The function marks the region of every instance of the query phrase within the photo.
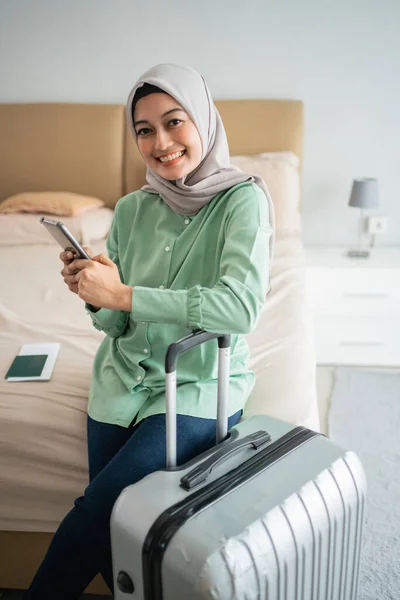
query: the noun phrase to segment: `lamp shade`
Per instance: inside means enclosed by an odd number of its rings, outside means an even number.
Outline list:
[[[379,200],[378,181],[374,178],[365,178],[353,180],[353,184],[349,201],[349,206],[365,209],[373,209],[379,207]]]

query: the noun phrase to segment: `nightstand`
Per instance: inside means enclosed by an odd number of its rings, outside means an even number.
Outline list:
[[[306,273],[309,299],[313,314],[317,359],[317,365],[345,365],[387,367],[400,367],[400,247],[372,248],[370,257],[365,259],[347,258],[347,249],[311,246],[306,248]]]

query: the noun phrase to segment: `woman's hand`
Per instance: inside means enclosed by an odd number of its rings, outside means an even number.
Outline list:
[[[78,294],[78,283],[75,277],[79,270],[76,266],[77,255],[76,252],[68,251],[64,251],[60,253],[60,258],[63,263],[63,268],[61,274],[66,284],[71,292]],[[93,258],[93,254],[88,247],[83,247],[84,249],[91,258]]]
[[[89,255],[93,260],[77,259],[69,266],[65,268],[72,271],[67,277],[71,276],[73,280],[72,286],[77,286],[77,293],[79,297],[87,303],[97,307],[105,308],[115,310],[120,310],[131,311],[132,293],[132,287],[125,285],[121,282],[117,266],[104,254],[93,256]]]

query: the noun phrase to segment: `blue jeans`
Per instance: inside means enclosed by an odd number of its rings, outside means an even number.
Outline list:
[[[166,437],[165,414],[152,416],[129,428],[98,422],[88,416],[87,429],[88,440],[89,484],[82,495],[74,500],[74,506],[63,520],[55,533],[46,555],[26,594],[26,600],[78,600],[94,577],[100,572],[109,588],[113,593],[113,580],[110,529],[110,519],[113,506],[123,489],[155,471],[166,467]],[[216,420],[177,415],[177,462],[181,465],[213,445],[215,441]],[[242,410],[229,418],[229,429],[240,421]]]

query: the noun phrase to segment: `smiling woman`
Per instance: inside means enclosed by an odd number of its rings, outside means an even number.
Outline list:
[[[196,168],[200,164],[202,157],[202,145],[200,136],[196,126],[186,111],[179,105],[175,99],[155,86],[145,85],[139,90],[143,90],[132,104],[132,116],[139,150],[147,165],[167,180],[175,180],[183,178]]]
[[[244,336],[255,328],[270,287],[270,264],[273,256],[274,211],[267,187],[260,177],[246,173],[231,165],[225,130],[206,83],[201,75],[188,67],[176,65],[157,65],[139,78],[128,97],[126,114],[132,133],[147,167],[147,186],[121,198],[117,204],[107,244],[108,255],[95,255],[85,247],[92,260],[78,260],[62,255],[64,282],[83,300],[95,328],[105,333],[94,360],[88,407],[88,436],[89,484],[58,528],[43,562],[28,591],[28,600],[77,600],[99,571],[113,592],[110,527],[110,516],[116,500],[124,489],[149,474],[165,467],[166,453],[165,355],[170,344],[198,329],[216,333],[230,333],[233,350],[229,365],[228,427],[236,425],[255,382],[254,373],[248,368],[249,348]],[[180,357],[176,396],[177,424],[177,464],[181,465],[209,447],[215,441],[218,356],[218,345],[208,343]]]

